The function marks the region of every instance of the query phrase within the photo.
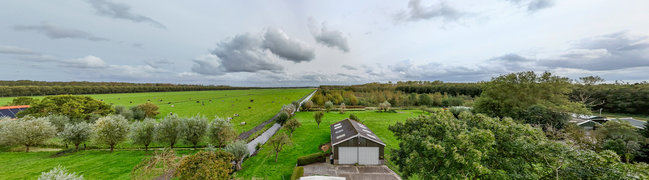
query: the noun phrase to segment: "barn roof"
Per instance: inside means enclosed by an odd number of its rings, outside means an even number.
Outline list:
[[[343,120],[330,125],[331,132],[331,136],[332,146],[348,140],[355,137],[360,136],[385,146],[385,144],[368,128],[364,125],[356,121],[349,119]]]
[[[4,117],[15,118],[17,113],[30,107],[29,105],[23,105],[21,106],[8,106],[0,107],[0,117]]]

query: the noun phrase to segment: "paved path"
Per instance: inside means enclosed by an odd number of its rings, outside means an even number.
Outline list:
[[[364,166],[342,165],[334,165],[327,163],[317,163],[304,166],[304,176],[323,175],[327,176],[331,176],[344,177],[349,180],[402,180],[399,176],[386,166],[385,165],[375,166]]]
[[[277,123],[276,123],[266,131],[256,138],[247,144],[248,149],[251,155],[255,153],[257,144],[265,144],[265,142],[269,140],[281,127],[281,125]]]

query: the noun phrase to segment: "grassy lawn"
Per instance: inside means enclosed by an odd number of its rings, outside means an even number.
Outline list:
[[[116,105],[131,106],[145,103],[149,100],[160,107],[157,118],[161,118],[172,112],[181,116],[193,116],[199,114],[211,118],[215,116],[228,117],[232,117],[235,113],[240,115],[232,120],[235,129],[240,133],[251,129],[260,123],[271,118],[280,110],[282,105],[290,103],[299,99],[313,91],[313,89],[304,88],[302,89],[269,89],[235,90],[199,91],[163,92],[141,93],[101,94],[94,94],[88,95],[98,100],[102,100],[107,103]],[[11,101],[14,97],[4,97],[0,99],[0,105],[4,105]],[[246,125],[238,125],[242,122],[246,122]],[[42,96],[37,96],[34,98],[42,98]],[[254,99],[254,103],[249,101]]]
[[[70,171],[83,175],[85,179],[129,179],[130,173],[134,166],[141,162],[142,158],[147,157],[153,153],[153,151],[116,151],[112,153],[107,151],[91,150],[86,151],[82,151],[54,158],[50,156],[56,152],[32,152],[28,153],[20,152],[4,152],[0,153],[0,162],[3,168],[0,168],[0,179],[36,179],[43,171],[47,171],[59,165],[66,167]],[[193,151],[182,151],[178,154],[185,154],[190,153]]]
[[[389,149],[394,148],[398,148],[398,141],[388,129],[388,126],[400,121],[404,121],[409,117],[417,116],[425,113],[419,110],[404,110],[397,113],[380,113],[373,111],[349,111],[344,114],[340,114],[337,112],[326,113],[318,129],[313,117],[313,112],[300,112],[296,113],[296,117],[303,125],[295,131],[293,135],[293,144],[280,153],[278,162],[274,161],[274,154],[271,153],[271,148],[268,144],[264,145],[258,154],[246,160],[243,164],[243,170],[236,173],[236,177],[246,179],[250,179],[256,177],[267,179],[289,179],[293,169],[297,162],[297,157],[317,152],[319,151],[318,146],[330,141],[330,135],[329,125],[346,118],[352,113],[356,115],[387,145],[385,153],[387,159],[389,159],[390,153]],[[277,133],[283,133],[283,130]]]

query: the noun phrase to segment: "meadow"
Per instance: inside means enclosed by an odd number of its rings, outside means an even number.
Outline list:
[[[325,114],[319,128],[318,128],[313,116],[313,112],[300,112],[296,113],[295,117],[302,125],[293,134],[292,141],[292,145],[286,147],[280,154],[277,163],[274,155],[269,144],[264,145],[258,154],[244,161],[242,171],[236,172],[236,177],[246,179],[258,178],[269,179],[290,179],[291,174],[297,162],[298,157],[314,153],[319,152],[319,145],[330,142],[330,132],[329,125],[344,119],[348,118],[351,113],[357,115],[363,123],[375,133],[386,145],[386,149],[385,153],[386,159],[390,159],[390,153],[389,149],[398,148],[399,141],[393,136],[392,132],[388,130],[388,126],[405,120],[410,117],[415,117],[426,113],[420,110],[400,110],[395,113],[385,113],[373,111],[347,111],[344,115],[334,111]],[[396,168],[388,162],[388,166],[396,172]],[[277,133],[285,133],[283,129]]]
[[[159,113],[156,118],[162,118],[171,113],[186,117],[189,116],[200,115],[205,116],[211,119],[215,116],[226,117],[233,117],[231,121],[236,131],[240,133],[251,129],[262,122],[272,118],[281,108],[283,104],[288,104],[301,98],[313,91],[314,89],[303,88],[301,89],[263,89],[241,90],[192,91],[170,92],[134,93],[104,94],[94,94],[86,95],[95,99],[100,100],[113,105],[120,105],[129,107],[148,102],[154,103],[160,107]],[[11,101],[14,97],[2,97],[0,100],[0,105],[4,105]],[[43,96],[34,96],[34,98],[43,98]],[[241,122],[245,122],[245,125],[240,125]],[[233,116],[238,113],[238,117]]]

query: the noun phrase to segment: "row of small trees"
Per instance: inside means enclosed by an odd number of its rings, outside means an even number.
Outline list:
[[[27,153],[30,147],[41,144],[48,139],[58,136],[63,142],[73,144],[78,151],[80,144],[93,140],[98,144],[104,144],[109,146],[112,153],[114,146],[130,138],[133,144],[142,145],[148,150],[149,145],[154,142],[158,142],[168,144],[171,149],[179,142],[183,141],[190,144],[195,148],[206,136],[210,143],[222,147],[231,142],[236,138],[236,132],[228,121],[222,118],[217,117],[210,123],[204,116],[196,116],[188,118],[183,118],[176,115],[168,115],[158,123],[153,119],[149,118],[129,124],[128,120],[120,115],[111,115],[100,118],[93,123],[82,122],[74,123],[67,123],[61,126],[59,122],[66,118],[58,115],[36,118],[29,116],[14,120],[4,119],[0,121],[0,143],[8,145],[25,145]]]

